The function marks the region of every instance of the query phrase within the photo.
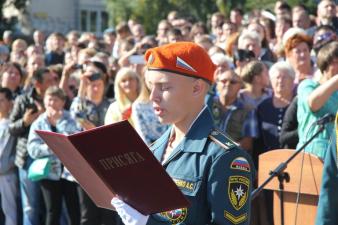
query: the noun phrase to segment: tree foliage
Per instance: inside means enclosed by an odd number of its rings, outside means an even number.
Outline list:
[[[1,37],[4,30],[11,30],[14,25],[16,22],[15,18],[8,19],[4,18],[3,13],[1,13],[0,16],[0,31]],[[13,4],[17,9],[21,9],[24,10],[26,5],[26,1],[28,0],[12,0],[10,4]],[[7,0],[0,0],[0,12],[2,12],[5,5],[6,4],[8,4]]]
[[[122,20],[135,19],[144,25],[148,33],[154,33],[157,25],[160,20],[165,18],[170,11],[175,10],[184,15],[192,17],[196,20],[200,20],[206,22],[210,17],[213,12],[219,11],[227,15],[231,8],[238,7],[246,11],[254,9],[268,9],[272,10],[276,0],[203,0],[106,0],[110,15],[112,25],[116,24]],[[288,1],[291,6],[297,4],[301,3],[308,6],[312,12],[316,6],[313,0],[290,0]]]

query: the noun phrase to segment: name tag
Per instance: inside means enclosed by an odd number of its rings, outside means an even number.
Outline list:
[[[193,192],[195,190],[196,186],[196,182],[193,182],[180,179],[175,179],[175,178],[173,179],[177,186],[181,189],[188,192]]]

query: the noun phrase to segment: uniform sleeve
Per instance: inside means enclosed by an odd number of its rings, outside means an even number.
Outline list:
[[[215,161],[211,167],[208,179],[207,193],[208,197],[208,202],[210,206],[212,224],[224,225],[233,224],[237,224],[244,225],[249,224],[250,210],[250,202],[251,200],[250,195],[252,190],[254,169],[251,160],[244,154],[239,154],[243,150],[235,149],[222,155],[217,159]]]
[[[338,197],[337,193],[338,181],[337,157],[336,141],[334,137],[329,148],[325,158],[323,172],[322,182],[321,186],[321,190],[318,204],[317,211],[316,225],[329,225],[338,224],[338,217],[337,213]],[[333,132],[333,136],[335,136],[335,132]]]

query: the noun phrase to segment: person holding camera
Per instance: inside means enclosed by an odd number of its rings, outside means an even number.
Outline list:
[[[27,140],[30,127],[33,122],[44,110],[42,102],[44,94],[48,87],[55,85],[55,82],[51,73],[47,68],[40,68],[33,73],[32,80],[33,88],[28,92],[19,96],[15,99],[14,106],[10,118],[9,130],[10,134],[17,138],[15,163],[19,170],[19,178],[23,212],[23,225],[31,225],[40,224],[41,204],[40,191],[39,183],[30,181],[27,176],[28,174],[28,169],[33,160],[28,154],[27,149]]]
[[[89,130],[104,124],[104,116],[111,102],[105,97],[106,75],[107,70],[103,63],[95,61],[90,61],[84,65],[86,65],[81,75],[79,89],[76,97],[74,98],[70,108],[70,112],[75,119],[82,130]],[[112,224],[112,222],[115,218],[114,212],[106,209],[98,208],[82,188],[78,185],[78,191],[80,203],[81,218],[80,225],[93,225],[98,224],[103,225]]]

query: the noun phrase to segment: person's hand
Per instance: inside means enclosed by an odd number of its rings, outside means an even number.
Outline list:
[[[112,206],[115,208],[118,214],[121,218],[124,224],[127,225],[146,225],[147,221],[148,221],[149,215],[144,215],[139,212],[135,209],[130,206],[118,198],[116,197],[114,197],[111,201]]]
[[[64,66],[62,75],[65,76],[69,76],[72,72],[76,70],[76,62],[72,61],[71,61]]]
[[[37,117],[44,112],[44,109],[39,103],[35,102],[34,103],[36,106],[37,110],[32,108],[27,108],[23,116],[23,122],[26,127],[32,124]]]
[[[86,119],[78,119],[78,121],[80,124],[83,129],[84,127],[84,130],[88,130],[92,129],[96,127],[93,123]]]

